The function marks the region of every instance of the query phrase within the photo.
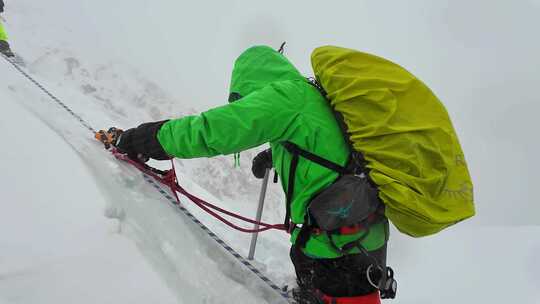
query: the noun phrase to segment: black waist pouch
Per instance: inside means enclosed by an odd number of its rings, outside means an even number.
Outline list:
[[[354,225],[365,221],[382,205],[378,196],[378,189],[372,185],[370,183],[365,175],[356,175],[348,174],[342,176],[333,184],[318,194],[311,202],[308,209],[309,214],[319,228],[325,231],[332,231],[342,227]]]

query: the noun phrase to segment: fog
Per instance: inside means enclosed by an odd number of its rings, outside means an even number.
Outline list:
[[[32,10],[39,6],[43,13],[49,13],[51,2],[62,4],[67,9],[55,12],[59,19],[42,25],[40,35],[47,35],[49,27],[67,27],[75,37],[89,37],[77,51],[99,53],[105,62],[124,61],[134,66],[169,92],[181,107],[188,105],[203,110],[226,103],[230,74],[234,60],[245,48],[255,44],[265,44],[277,47],[287,40],[286,54],[303,73],[310,75],[309,53],[317,46],[331,44],[367,51],[387,58],[402,65],[426,82],[446,105],[459,135],[475,185],[475,197],[478,215],[468,223],[479,225],[536,225],[540,223],[539,196],[534,188],[540,180],[535,174],[540,168],[537,157],[540,153],[535,115],[539,112],[537,90],[540,68],[538,30],[540,26],[540,1],[417,1],[413,2],[367,1],[324,2],[320,1],[268,1],[263,3],[250,1],[173,1],[115,0],[106,7],[96,6],[94,1],[84,0],[84,11],[73,10],[68,0],[53,0],[33,3]],[[50,36],[50,47],[63,43]],[[115,42],[108,41],[106,37],[115,37]]]
[[[230,74],[234,60],[244,49],[257,43],[276,47],[287,40],[286,55],[306,76],[311,74],[309,55],[318,45],[333,44],[378,54],[402,65],[426,82],[446,105],[460,138],[474,183],[477,216],[431,237],[413,240],[392,230],[388,259],[399,277],[399,303],[537,303],[538,295],[540,200],[533,188],[538,185],[539,149],[536,121],[533,116],[539,113],[537,90],[540,66],[539,51],[540,1],[416,1],[412,3],[383,1],[287,2],[210,1],[84,0],[6,0],[5,22],[13,49],[26,60],[28,72],[97,129],[115,125],[126,129],[144,121],[176,117],[193,109],[200,111],[226,103]],[[203,256],[200,262],[193,244],[185,241],[200,239],[182,226],[182,219],[164,205],[152,205],[147,196],[158,193],[108,182],[112,177],[125,176],[108,167],[101,155],[86,152],[86,144],[96,144],[72,118],[8,65],[0,65],[0,92],[4,116],[0,121],[16,141],[6,140],[3,161],[5,179],[2,214],[10,224],[1,237],[4,247],[0,298],[60,303],[55,298],[70,296],[82,301],[97,302],[86,294],[105,297],[132,298],[144,303],[149,296],[161,303],[176,295],[180,302],[206,296],[192,285],[230,288],[227,281],[209,267],[195,280],[185,274],[211,260]],[[250,163],[255,151],[242,152],[242,167],[233,170],[231,157],[177,161],[181,181],[199,195],[208,192],[207,199],[244,215],[254,215],[261,182],[251,176]],[[276,231],[260,235],[256,265],[280,286],[292,284],[295,273],[288,259],[288,236]],[[51,161],[62,168],[89,177],[71,156],[62,156],[67,147],[59,146],[57,135],[79,150],[96,173],[97,184],[82,178],[61,179],[64,187],[51,186],[48,169]],[[243,255],[247,254],[249,235],[233,233],[218,222],[200,213],[195,215]],[[264,221],[279,222],[283,217],[283,194],[279,186],[271,183],[266,200]],[[102,198],[96,184],[115,207],[103,217],[98,208]],[[91,221],[96,225],[87,233],[81,233],[78,247],[68,238]],[[89,256],[99,260],[73,259],[74,254],[84,258],[91,243],[102,249]],[[87,190],[74,206],[70,193],[79,189]],[[132,278],[143,278],[146,288],[131,288]],[[32,188],[40,200],[18,190],[19,186]],[[42,252],[54,252],[64,264],[48,259]],[[51,216],[40,211],[42,201],[49,201]],[[136,242],[139,252],[130,244],[117,236]],[[34,153],[35,147],[47,147],[44,153]],[[79,205],[86,203],[91,212],[83,212]],[[30,174],[29,184],[19,183]],[[101,256],[114,263],[100,263]],[[31,158],[46,166],[39,168]],[[114,236],[106,230],[112,225]]]

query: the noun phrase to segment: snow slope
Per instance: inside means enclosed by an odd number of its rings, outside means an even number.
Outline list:
[[[25,292],[22,300],[26,302],[56,301],[65,302],[84,294],[97,295],[99,302],[122,300],[122,295],[141,302],[150,301],[166,302],[160,298],[160,290],[167,301],[183,303],[221,303],[223,294],[239,299],[237,303],[278,303],[282,301],[279,295],[266,291],[262,283],[239,265],[233,263],[230,255],[224,252],[166,202],[160,194],[143,180],[139,172],[119,163],[92,139],[92,134],[80,126],[78,122],[48,100],[40,100],[39,92],[24,84],[10,96],[4,97],[12,120],[5,121],[5,128],[16,124],[24,117],[25,133],[13,133],[9,140],[18,144],[6,151],[5,172],[14,173],[6,176],[6,193],[2,193],[7,202],[20,202],[22,207],[6,205],[4,215],[17,221],[13,228],[29,226],[28,235],[10,234],[6,229],[8,243],[18,241],[25,245],[13,249],[14,253],[6,257],[6,261],[18,262],[17,252],[35,251],[28,259],[44,260],[39,264],[22,259],[17,266],[7,270],[4,287],[8,298],[21,298],[21,290],[27,285],[43,285],[42,289]],[[107,290],[75,278],[89,277],[89,281],[105,278],[126,282],[121,286],[112,285],[121,296],[116,297]],[[111,242],[108,232],[132,246],[122,234],[133,240],[141,252],[132,249],[131,255],[124,256],[126,249],[99,243]],[[28,170],[19,170],[13,158],[28,159],[33,173],[45,170],[50,176],[37,175],[27,182]],[[147,276],[148,262],[160,273],[162,283],[153,272],[149,277],[150,284],[136,278]],[[66,256],[73,261],[50,273],[46,269]],[[94,246],[93,242],[97,242],[101,250],[89,257],[79,252],[81,244],[85,243],[83,253]],[[61,256],[50,258],[41,252],[56,247],[57,243],[62,245],[56,249]],[[21,82],[16,73],[1,78],[3,83]],[[36,201],[34,196],[24,197],[26,191],[31,190],[36,185],[40,185],[36,194],[41,199]],[[18,273],[34,273],[29,282],[17,280]],[[32,217],[21,222],[20,214],[35,214],[36,219],[47,218],[44,224]],[[147,297],[140,297],[129,289],[145,284],[140,292]],[[128,268],[130,264],[146,266],[141,270]],[[51,205],[44,204],[58,197],[64,198]],[[82,225],[80,233],[72,226],[73,222]],[[78,242],[71,242],[72,237],[83,235]],[[61,292],[70,282],[74,288]],[[12,100],[17,100],[23,107],[22,111]],[[50,275],[56,279],[42,284]],[[57,216],[49,216],[40,209],[44,209]],[[96,299],[90,296],[87,303],[95,303]],[[37,203],[26,207],[25,200]],[[39,147],[40,153],[36,153],[32,146]],[[69,229],[70,233],[62,234],[62,229]],[[93,235],[84,235],[85,230],[91,231]],[[80,219],[89,219],[91,226]],[[57,182],[43,183],[50,179]],[[171,290],[177,298],[171,298]],[[20,156],[19,150],[27,152]],[[103,301],[99,296],[102,292],[104,296]],[[41,230],[37,236],[34,230]],[[32,244],[35,237],[38,244]]]
[[[531,86],[538,79],[529,67],[536,67],[538,45],[526,40],[537,6],[531,2],[491,5],[488,12],[478,2],[460,10],[458,4],[409,4],[389,11],[378,5],[361,3],[347,14],[365,14],[362,19],[343,18],[325,26],[315,22],[337,8],[315,7],[312,16],[298,13],[309,3],[290,4],[291,15],[266,4],[255,6],[242,1],[214,5],[215,10],[207,11],[203,5],[166,1],[158,5],[139,0],[110,3],[103,0],[73,2],[65,0],[8,2],[6,18],[13,46],[28,61],[28,71],[96,128],[135,126],[141,122],[181,116],[224,100],[231,62],[242,48],[258,42],[278,45],[283,38],[294,38],[289,55],[306,72],[309,49],[325,41],[370,50],[402,62],[431,84],[446,103],[460,134],[477,187],[478,217],[433,237],[414,240],[392,231],[388,261],[396,270],[400,288],[396,303],[540,303],[538,253],[540,248],[538,195],[534,187],[538,145],[525,140],[534,137],[530,116],[538,111],[533,105],[534,96],[525,91],[516,99],[509,87]],[[260,302],[264,296],[258,287],[246,283],[245,275],[221,261],[188,223],[137,176],[111,159],[79,124],[0,59],[0,102],[2,106],[0,125],[9,139],[0,143],[0,221],[6,224],[0,233],[0,301],[8,303],[93,303],[124,302],[195,303]],[[242,153],[242,169],[233,171],[231,157],[177,162],[182,184],[197,194],[246,215],[254,215],[260,182],[249,176],[249,162],[255,151]],[[259,265],[279,286],[293,283],[293,269],[287,258],[287,235],[271,232],[262,235],[256,256]],[[201,220],[242,254],[247,255],[249,236],[232,231],[198,211],[191,209]],[[283,216],[282,193],[272,184],[265,212],[265,221],[280,222]],[[350,27],[347,20],[358,20],[361,44],[356,33],[341,30]],[[481,27],[473,24],[475,12],[488,15]],[[379,37],[396,37],[401,43],[388,41]],[[512,158],[513,166],[500,167]],[[397,28],[388,19],[404,26]],[[504,62],[500,57],[517,59]],[[522,176],[516,181],[508,176]]]
[[[80,158],[61,137],[1,89],[0,94],[3,112],[0,127],[4,130],[15,130],[6,133],[0,154],[0,181],[1,203],[0,221],[3,225],[0,234],[0,303],[146,303],[155,301],[161,303],[177,303],[174,293],[166,287],[133,242],[120,234],[122,225],[118,219],[104,217],[106,202],[94,179]],[[7,84],[6,74],[8,67],[3,63],[1,78],[2,84]]]

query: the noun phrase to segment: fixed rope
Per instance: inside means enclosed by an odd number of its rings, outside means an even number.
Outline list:
[[[274,225],[260,222],[246,218],[223,209],[209,203],[193,195],[188,192],[178,184],[173,162],[171,159],[172,169],[167,171],[162,171],[134,161],[113,149],[111,152],[117,158],[125,161],[139,170],[143,175],[144,180],[152,185],[168,200],[175,206],[179,208],[186,216],[229,253],[239,262],[246,267],[259,278],[268,286],[283,297],[286,301],[290,300],[289,295],[280,288],[254,266],[203,224],[184,207],[180,203],[177,193],[177,191],[187,197],[204,210],[222,221],[226,224],[238,230],[250,233],[272,229],[285,230],[281,225]],[[3,54],[0,55],[26,78],[35,85],[79,122],[83,127],[95,134],[96,130],[78,114],[77,114],[63,102],[27,73],[16,63]],[[247,229],[237,226],[221,217],[209,209],[214,209],[230,216],[251,223],[258,224],[264,228],[257,229]],[[156,180],[160,183],[169,187],[175,198],[173,198],[159,186]]]
[[[8,62],[26,78],[35,85],[43,92],[47,95],[54,101],[68,112],[72,116],[76,119],[87,129],[93,133],[96,133],[95,129],[91,127],[91,125],[87,122],[80,116],[73,111],[63,102],[49,91],[42,85],[22,69],[19,65],[9,58],[2,53],[2,57]]]

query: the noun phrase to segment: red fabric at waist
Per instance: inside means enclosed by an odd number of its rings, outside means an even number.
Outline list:
[[[342,235],[348,235],[357,233],[365,228],[359,224],[339,228],[339,233]],[[323,230],[322,230],[318,228],[312,228],[311,232],[316,235],[323,233]]]
[[[326,295],[322,295],[322,298],[325,304],[381,304],[379,293],[378,291],[367,295],[360,296],[354,297],[331,297]]]

